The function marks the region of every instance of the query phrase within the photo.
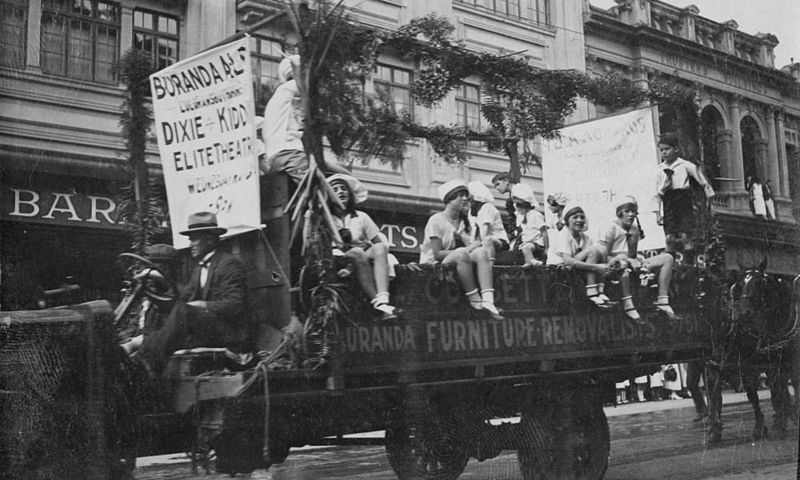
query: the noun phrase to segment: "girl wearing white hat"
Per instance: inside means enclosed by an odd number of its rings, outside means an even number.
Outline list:
[[[516,213],[516,234],[511,248],[522,251],[525,260],[524,266],[542,265],[546,260],[549,241],[547,233],[547,227],[544,216],[536,210],[537,202],[533,190],[527,184],[516,184],[512,187],[511,194]]]
[[[468,185],[462,180],[456,179],[447,182],[439,187],[439,194],[444,204],[444,210],[431,216],[426,224],[420,258],[420,264],[442,263],[455,265],[459,281],[472,308],[476,310],[485,310],[494,320],[504,319],[494,304],[494,296],[492,266],[487,252],[480,242],[472,239],[472,228],[469,223],[462,218],[462,213],[469,200]],[[478,281],[477,286],[475,281],[476,273]]]
[[[574,268],[586,271],[586,294],[590,301],[599,308],[610,308],[611,304],[600,293],[599,284],[597,280],[598,275],[604,276],[610,273],[609,266],[600,262],[598,250],[590,237],[585,233],[588,228],[588,224],[585,212],[580,205],[567,205],[564,210],[564,216],[565,228],[555,233],[555,240],[552,248],[554,253],[562,259],[563,265],[569,268]]]
[[[499,211],[493,203],[494,198],[489,188],[479,181],[473,181],[468,184],[469,193],[472,198],[471,214],[475,217],[478,228],[478,237],[481,241],[488,254],[490,263],[494,263],[497,251],[504,251],[509,249],[509,244],[508,235],[503,224],[501,215]]]
[[[348,247],[344,254],[352,260],[360,286],[366,295],[372,298],[371,302],[375,310],[383,314],[384,319],[392,318],[396,314],[395,307],[389,304],[389,279],[388,246],[378,227],[367,213],[355,209],[355,205],[366,200],[368,193],[361,182],[348,174],[334,174],[326,179],[337,197],[346,208],[342,211],[334,210],[334,221]]]
[[[637,259],[638,242],[643,235],[636,221],[638,214],[638,204],[635,198],[626,195],[615,209],[617,217],[598,241],[598,248],[602,260],[606,261],[612,269],[621,272],[621,282],[623,306],[626,315],[638,323],[642,322],[641,318],[633,303],[630,282],[630,274],[632,270],[640,269],[644,273],[658,270],[658,296],[654,306],[671,320],[677,318],[669,303],[668,291],[671,280],[674,258],[669,253],[663,253],[641,262]]]

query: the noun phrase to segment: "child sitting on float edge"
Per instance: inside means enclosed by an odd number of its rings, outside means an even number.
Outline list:
[[[344,206],[345,210],[334,209],[334,223],[341,233],[346,244],[344,255],[352,260],[360,286],[366,295],[370,297],[373,308],[382,314],[385,320],[396,316],[395,307],[389,304],[389,273],[388,246],[374,221],[364,212],[355,209],[355,205],[366,200],[368,192],[361,182],[350,175],[342,174],[335,174],[326,178],[333,191]]]
[[[462,217],[468,202],[468,186],[463,180],[455,179],[447,182],[439,187],[438,192],[444,204],[443,211],[433,214],[426,224],[420,254],[420,264],[432,264],[438,262],[455,265],[457,276],[471,307],[476,310],[485,310],[495,321],[504,319],[494,304],[493,273],[488,254],[479,241],[473,241],[474,228],[470,226],[469,220]],[[476,286],[476,275],[478,281]]]
[[[623,308],[626,315],[637,323],[643,322],[633,303],[630,281],[630,274],[634,269],[645,273],[658,270],[658,295],[655,305],[658,311],[664,314],[671,319],[677,318],[669,303],[668,292],[672,274],[674,259],[669,253],[661,253],[642,262],[637,258],[638,243],[643,234],[636,220],[638,215],[638,204],[634,197],[626,196],[616,208],[616,218],[598,241],[598,250],[600,254],[600,260],[607,262],[610,268],[620,273],[620,280],[622,291]]]
[[[568,268],[574,268],[586,271],[586,294],[590,301],[595,305],[601,308],[610,308],[610,303],[600,295],[597,279],[598,274],[602,277],[610,273],[608,265],[600,262],[598,250],[590,237],[585,233],[588,228],[588,224],[585,213],[581,206],[573,205],[565,208],[564,218],[565,228],[556,233],[553,248],[553,252],[563,260],[563,265]]]
[[[499,211],[492,202],[494,198],[489,188],[479,181],[473,181],[468,184],[468,189],[472,199],[471,213],[474,217],[477,224],[477,236],[481,241],[484,248],[487,252],[490,263],[494,264],[496,256],[496,252],[508,250],[509,246],[508,235],[503,224],[501,215]]]
[[[543,215],[535,209],[537,202],[533,191],[527,184],[516,184],[512,187],[511,196],[514,202],[516,227],[512,243],[512,250],[518,250],[523,253],[525,266],[541,265],[546,262],[549,242],[547,232],[547,226]]]

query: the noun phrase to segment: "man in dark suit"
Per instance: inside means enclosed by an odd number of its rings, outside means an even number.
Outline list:
[[[180,233],[189,237],[192,258],[198,262],[187,285],[180,298],[160,329],[145,337],[139,353],[140,359],[155,372],[162,372],[169,355],[176,350],[199,347],[223,347],[239,352],[246,341],[247,320],[245,315],[246,297],[246,280],[244,267],[237,258],[219,249],[219,236],[228,231],[218,226],[215,213],[201,212],[190,215],[187,230]]]

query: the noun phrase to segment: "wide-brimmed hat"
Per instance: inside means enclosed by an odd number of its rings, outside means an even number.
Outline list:
[[[443,184],[438,187],[438,193],[441,200],[446,203],[450,196],[460,191],[468,191],[468,187],[466,182],[461,179],[453,179]]]
[[[214,233],[217,235],[221,235],[228,231],[226,229],[218,226],[216,214],[210,212],[200,212],[189,215],[187,223],[187,229],[178,233],[182,235],[188,235],[199,232],[205,232]]]
[[[170,245],[164,244],[153,244],[145,247],[144,254],[145,258],[154,262],[159,262],[168,263],[177,261],[178,257],[178,253],[176,249]]]
[[[326,181],[331,185],[335,182],[344,182],[348,187],[354,200],[354,204],[358,204],[364,202],[368,197],[368,191],[360,181],[351,175],[338,173],[327,177]]]
[[[538,204],[533,191],[531,187],[526,184],[519,183],[514,185],[511,190],[511,195],[512,199],[517,199],[527,203],[532,207],[530,208],[536,208]]]
[[[471,181],[468,185],[468,189],[469,193],[475,201],[483,203],[492,202],[494,198],[491,192],[488,187],[479,181]]]

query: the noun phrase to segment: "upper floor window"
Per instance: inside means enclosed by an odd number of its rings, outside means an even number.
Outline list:
[[[467,83],[462,83],[456,91],[456,124],[461,127],[465,127],[476,133],[482,132],[481,98],[480,93],[480,86]],[[470,141],[468,146],[476,148],[483,146],[483,143],[478,141]]]
[[[0,65],[4,65],[16,67],[24,67],[26,58],[26,32],[28,3],[27,0],[2,0],[0,3]]]
[[[41,43],[41,65],[43,72],[77,79],[107,83],[114,83],[116,79],[115,66],[119,57],[120,7],[118,3],[100,0],[42,0]]]
[[[136,9],[133,13],[133,47],[144,52],[149,55],[155,68],[159,70],[178,62],[178,52],[179,38],[177,17]]]
[[[251,37],[251,59],[255,84],[255,88],[254,92],[256,105],[265,105],[275,88],[279,84],[278,67],[284,53],[281,43],[275,40],[257,37]]]
[[[412,74],[411,70],[378,64],[376,67],[376,72],[373,80],[376,92],[385,94],[393,103],[396,112],[399,114],[408,113],[413,119],[414,111],[411,90]]]
[[[533,21],[535,23],[549,25],[550,23],[549,0],[455,0],[459,3],[471,5],[491,11],[497,14],[523,20]]]

